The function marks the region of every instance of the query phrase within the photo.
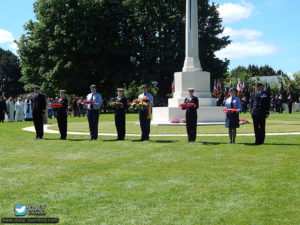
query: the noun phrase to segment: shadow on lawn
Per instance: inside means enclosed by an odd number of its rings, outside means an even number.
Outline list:
[[[43,140],[52,141],[67,141],[76,142],[83,141],[87,141],[90,139],[72,139],[60,140],[60,138],[43,138]]]
[[[257,145],[253,143],[239,143],[237,144],[242,144],[248,146],[300,146],[300,144],[296,144],[284,143],[265,143],[261,145]]]
[[[142,141],[139,139],[137,140],[130,140],[133,142],[143,142],[148,143],[146,142],[153,143],[175,143],[179,141],[177,140],[156,140]]]
[[[211,142],[201,141],[198,143],[202,143],[204,145],[215,145],[228,144],[227,142]]]

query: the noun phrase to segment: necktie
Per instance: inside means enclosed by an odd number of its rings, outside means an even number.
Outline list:
[[[93,110],[93,104],[90,104],[90,109]],[[93,92],[91,99],[92,102],[93,100],[94,94]]]
[[[231,107],[233,110],[234,106],[233,101],[233,97],[232,96],[231,103]]]

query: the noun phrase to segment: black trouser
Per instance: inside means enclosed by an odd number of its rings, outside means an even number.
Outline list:
[[[0,122],[4,122],[5,116],[5,111],[0,110]]]
[[[290,104],[288,105],[289,111],[289,113],[292,114],[292,104]]]
[[[279,106],[279,113],[282,114],[283,112],[283,108],[281,103]]]
[[[257,144],[263,144],[265,139],[265,133],[266,117],[264,116],[252,116],[253,120],[253,121],[255,136],[256,141],[254,142]]]
[[[33,120],[36,132],[36,138],[43,138],[44,131],[43,130],[43,112],[41,111],[33,111]]]
[[[58,125],[61,136],[61,139],[66,139],[67,137],[67,114],[63,115],[58,113],[57,118]]]
[[[148,114],[147,110],[143,110],[145,111],[140,111],[139,114],[140,125],[142,133],[141,138],[143,140],[149,140],[150,129],[151,119],[149,119],[147,118]]]
[[[90,131],[91,139],[93,139],[97,140],[98,138],[98,130],[99,114],[99,110],[88,110],[87,114],[89,126]]]
[[[188,141],[194,141],[196,140],[197,130],[197,113],[198,112],[194,113],[193,112],[189,113],[187,111],[186,116],[186,128],[188,136]]]
[[[115,114],[115,124],[117,131],[118,135],[118,139],[120,140],[124,140],[125,136],[126,129],[125,120],[125,113],[123,114]]]

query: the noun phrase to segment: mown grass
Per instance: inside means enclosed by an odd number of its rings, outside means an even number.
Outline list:
[[[270,117],[267,121],[266,132],[271,133],[300,132],[300,113],[296,113],[291,115],[286,113],[281,115],[276,114],[270,115]],[[163,126],[151,126],[151,134],[185,134],[186,130],[185,126],[177,126],[173,127]],[[104,133],[115,133],[116,131],[113,116],[105,114],[100,116],[99,132]],[[140,134],[140,128],[137,122],[139,117],[135,114],[127,114],[126,130],[128,134]],[[75,132],[89,132],[89,128],[85,118],[77,119],[71,118],[72,123],[69,124],[68,130]],[[229,131],[222,125],[219,126],[199,126],[197,130],[197,134],[225,134]],[[253,126],[251,117],[248,113],[246,114],[241,114],[239,118],[248,120],[250,124],[243,125],[238,129],[238,133],[246,134],[253,133]],[[58,130],[57,124],[56,126],[48,128],[50,129]],[[55,124],[56,120],[52,120],[51,123]]]
[[[135,138],[128,138],[123,142],[114,142],[112,137],[102,137],[96,142],[90,142],[88,136],[70,136],[68,141],[58,141],[59,135],[46,134],[44,140],[34,140],[34,134],[22,131],[22,127],[33,126],[30,122],[24,123],[10,123],[0,124],[0,217],[13,217],[13,204],[47,204],[47,217],[60,217],[60,224],[196,224],[240,224],[283,225],[300,223],[300,181],[299,177],[300,167],[300,136],[277,136],[267,137],[265,146],[252,146],[253,137],[239,137],[237,145],[229,145],[226,137],[199,137],[196,143],[188,143],[184,137],[157,137],[148,142],[137,142]],[[276,120],[286,123],[298,122],[299,114],[289,115],[285,114],[272,116],[269,122]],[[113,115],[101,115],[102,122],[113,121]],[[72,118],[71,123],[87,120]],[[136,115],[129,115],[130,120],[136,120]]]

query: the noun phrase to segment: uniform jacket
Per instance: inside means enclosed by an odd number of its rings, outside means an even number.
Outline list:
[[[58,104],[62,104],[62,107],[57,109],[57,112],[59,116],[67,116],[68,110],[68,101],[67,97],[62,97],[64,98],[60,98],[58,101]]]
[[[5,111],[7,111],[6,102],[5,100],[0,100],[0,112]]]
[[[250,106],[250,111],[252,116],[259,116],[263,117],[269,114],[270,106],[270,98],[267,93],[266,93],[263,91],[259,92],[255,92],[251,97]]]
[[[35,112],[41,112],[45,110],[46,108],[46,99],[45,95],[41,94],[41,93],[34,95],[32,99],[32,110]]]
[[[115,109],[115,114],[117,115],[121,115],[125,114],[125,112],[127,108],[127,99],[123,96],[121,99],[117,97],[114,99],[114,102],[119,102],[123,104],[123,108],[118,107],[118,108]]]
[[[194,108],[187,108],[186,111],[186,115],[191,114],[196,114],[197,116],[197,110],[199,107],[199,101],[197,97],[193,96],[191,98],[189,97],[185,99],[184,103],[193,103],[197,106]]]

